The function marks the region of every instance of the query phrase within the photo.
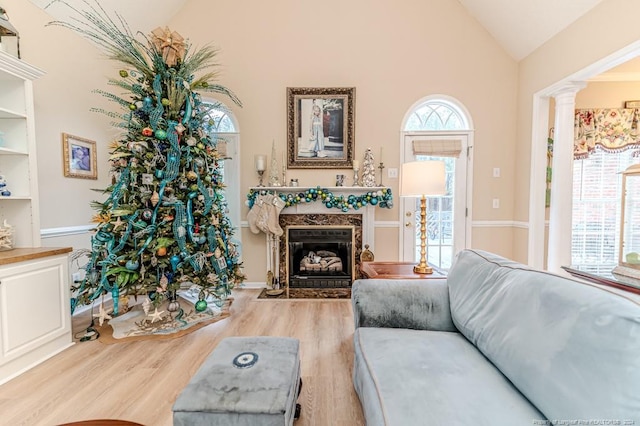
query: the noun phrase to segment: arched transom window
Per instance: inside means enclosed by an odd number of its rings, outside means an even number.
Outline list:
[[[470,129],[464,114],[454,105],[448,102],[441,100],[432,100],[424,103],[416,108],[408,118],[404,131],[414,131],[427,130],[431,131],[446,130],[457,130]]]

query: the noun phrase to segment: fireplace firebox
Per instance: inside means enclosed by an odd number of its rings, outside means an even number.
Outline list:
[[[287,268],[290,287],[336,288],[341,287],[350,287],[355,275],[354,238],[354,226],[289,226],[286,233],[287,243]]]

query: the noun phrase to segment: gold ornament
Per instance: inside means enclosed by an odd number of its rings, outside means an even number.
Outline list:
[[[111,220],[111,214],[109,213],[105,213],[103,214],[97,214],[92,217],[92,222],[97,223],[109,223]]]
[[[189,171],[188,173],[187,171],[187,179],[190,181],[195,181],[197,179],[198,175],[193,171]]]
[[[156,291],[159,292],[163,292],[167,290],[168,283],[169,285],[168,279],[164,274],[159,281],[159,286],[157,286]]]
[[[184,57],[186,49],[184,38],[178,33],[174,31],[173,32],[167,27],[162,28],[158,27],[151,32],[151,40],[157,51],[161,53],[166,64],[171,67],[177,64],[178,60]]]
[[[154,191],[150,199],[151,204],[155,207],[159,201],[160,199],[159,195],[157,191]]]

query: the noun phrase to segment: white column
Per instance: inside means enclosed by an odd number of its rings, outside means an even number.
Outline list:
[[[561,266],[571,266],[571,239],[572,235],[573,159],[574,129],[575,99],[576,93],[587,85],[583,81],[564,85],[553,95],[555,99],[555,116],[552,175],[549,225],[549,236],[547,269],[552,272],[562,272]]]

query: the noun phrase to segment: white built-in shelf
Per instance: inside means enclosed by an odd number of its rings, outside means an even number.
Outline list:
[[[17,195],[19,196],[10,195],[12,196],[0,196],[0,200],[32,200],[32,197],[28,196],[23,196]]]
[[[24,113],[20,113],[12,110],[1,107],[0,108],[0,119],[22,119],[27,118],[27,117]]]
[[[8,148],[0,147],[0,155],[29,155],[29,153],[24,151],[17,150]]]

